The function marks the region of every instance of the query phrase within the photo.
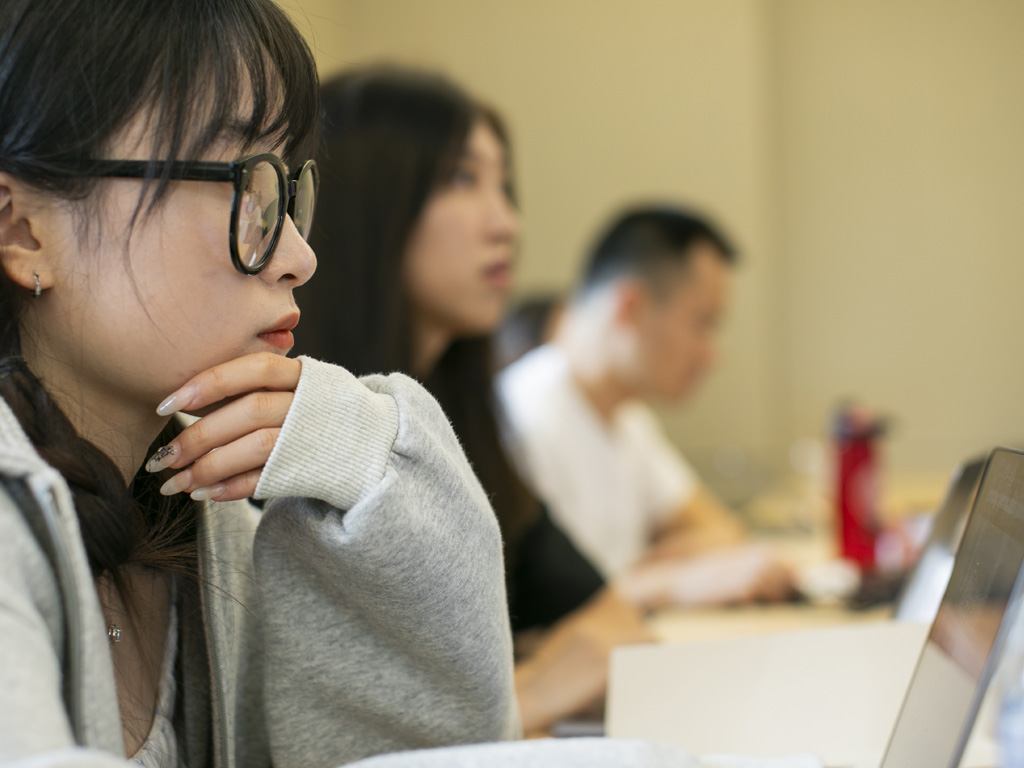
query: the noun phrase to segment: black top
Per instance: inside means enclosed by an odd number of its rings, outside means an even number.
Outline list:
[[[541,504],[540,514],[519,540],[515,559],[508,577],[508,592],[510,619],[513,632],[538,627],[550,626],[582,605],[605,585],[605,579],[576,547],[562,530],[551,518],[546,508]]]

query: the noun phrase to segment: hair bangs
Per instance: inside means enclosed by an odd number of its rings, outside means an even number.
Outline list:
[[[149,153],[154,160],[198,161],[221,143],[238,143],[247,148],[283,145],[282,156],[288,163],[304,160],[314,149],[319,107],[318,84],[314,61],[308,46],[281,11],[271,4],[239,0],[217,4],[182,2],[195,17],[170,29],[155,56],[145,100],[150,105],[148,130],[153,143]],[[160,198],[171,180],[161,177],[152,193],[152,202]]]

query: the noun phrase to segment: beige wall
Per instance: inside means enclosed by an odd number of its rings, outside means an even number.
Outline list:
[[[1020,220],[1024,206],[1024,4],[1014,0],[861,0],[841,3],[789,0],[779,5],[780,171],[777,185],[787,281],[775,299],[785,310],[781,316],[782,362],[787,371],[787,421],[792,432],[813,432],[834,397],[848,392],[889,411],[898,420],[891,444],[891,463],[913,469],[948,465],[968,452],[1001,441],[1024,440],[1024,355],[1019,341],[1024,318],[1024,250]]]
[[[1024,4],[1016,0],[636,0],[523,0],[513,3],[448,0],[285,0],[309,34],[324,75],[354,63],[383,58],[441,68],[501,108],[512,125],[526,228],[518,279],[522,290],[567,287],[589,239],[603,218],[625,201],[665,197],[687,201],[717,215],[743,249],[733,313],[725,333],[723,364],[689,408],[665,411],[671,434],[714,481],[711,458],[721,447],[738,446],[760,463],[780,465],[793,438],[822,435],[829,410],[840,396],[855,396],[897,417],[888,458],[895,469],[941,471],[968,451],[1024,435],[1024,400],[1016,395],[1024,364],[1014,352],[1024,264],[1016,220],[1024,208],[1024,45]]]

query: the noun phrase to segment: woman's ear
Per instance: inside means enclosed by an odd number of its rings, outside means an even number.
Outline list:
[[[39,195],[32,191],[17,178],[5,173],[0,173],[0,264],[8,277],[22,287],[30,291],[51,287],[53,271],[46,253],[36,236],[36,232],[42,225]]]

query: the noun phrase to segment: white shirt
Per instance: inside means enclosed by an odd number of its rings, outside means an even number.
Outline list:
[[[637,562],[649,546],[655,531],[690,501],[699,483],[693,470],[666,439],[649,408],[637,401],[619,406],[610,422],[602,419],[573,378],[565,355],[551,344],[534,350],[507,368],[498,376],[498,395],[505,411],[508,445],[528,481],[575,544],[610,580]]]

